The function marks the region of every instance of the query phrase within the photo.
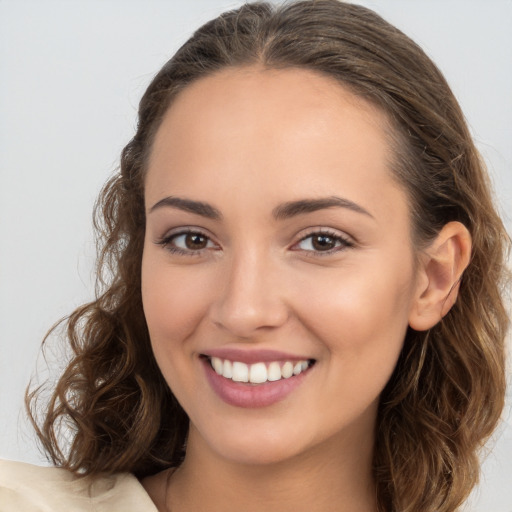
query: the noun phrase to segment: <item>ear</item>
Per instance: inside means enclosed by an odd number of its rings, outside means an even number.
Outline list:
[[[431,244],[420,256],[417,277],[417,286],[409,316],[409,327],[419,331],[428,330],[440,321],[449,311],[457,299],[460,281],[462,274],[470,262],[471,252],[471,236],[467,228],[461,222],[450,222],[444,226],[436,238]]]

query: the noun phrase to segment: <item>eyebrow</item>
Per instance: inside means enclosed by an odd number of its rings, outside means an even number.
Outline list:
[[[333,196],[323,198],[305,199],[283,203],[275,208],[272,213],[275,220],[284,220],[296,216],[334,207],[345,208],[364,215],[374,218],[371,213],[356,203],[347,199]],[[162,207],[169,207],[178,209],[205,217],[214,220],[221,220],[223,217],[220,211],[211,205],[205,202],[192,200],[173,196],[168,196],[155,203],[149,210],[150,213]]]
[[[374,218],[371,213],[356,203],[347,199],[335,196],[330,196],[325,198],[311,199],[307,199],[289,202],[280,205],[273,210],[273,216],[278,220],[283,220],[295,216],[333,207],[345,208],[364,215]]]
[[[156,210],[163,207],[171,207],[202,216],[210,219],[217,220],[222,219],[222,215],[219,210],[207,203],[188,199],[171,196],[164,198],[156,203],[150,208],[149,213],[151,213]]]

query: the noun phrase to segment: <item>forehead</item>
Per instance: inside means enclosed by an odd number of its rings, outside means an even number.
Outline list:
[[[385,186],[397,189],[389,169],[392,155],[388,138],[389,126],[386,115],[377,107],[355,95],[335,80],[318,73],[302,69],[271,70],[253,67],[227,69],[194,82],[180,93],[170,107],[156,135],[149,162],[145,196],[156,201],[164,190],[186,195],[192,193],[209,196],[200,199],[209,199],[220,186],[254,195],[258,192],[275,195],[275,202],[316,195],[349,194],[354,201],[374,202],[381,197]]]
[[[287,123],[293,130],[280,134],[307,135],[308,127],[315,131],[328,121],[344,120],[345,124],[363,119],[367,125],[373,127],[371,135],[381,136],[390,130],[387,116],[380,108],[351,92],[349,88],[333,78],[321,73],[301,68],[269,69],[256,66],[227,68],[194,82],[180,92],[171,104],[157,133],[153,148],[168,144],[170,137],[175,139],[192,134],[206,136],[205,141],[215,135],[211,128],[223,128],[217,135],[230,134],[236,143],[236,134],[243,136],[242,128],[263,128],[257,139],[263,142],[274,135],[268,128],[277,121],[283,126]],[[342,137],[347,134],[340,133],[338,141],[342,144]]]

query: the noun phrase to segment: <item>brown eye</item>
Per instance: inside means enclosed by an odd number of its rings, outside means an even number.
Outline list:
[[[206,235],[200,232],[192,231],[186,231],[168,236],[158,241],[157,243],[173,253],[187,255],[195,255],[202,254],[202,250],[218,249],[217,245]]]
[[[200,233],[190,233],[184,236],[184,241],[185,245],[187,249],[192,250],[198,250],[205,249],[208,244],[208,238]]]
[[[313,253],[334,253],[353,246],[352,242],[341,235],[337,234],[331,234],[327,232],[316,232],[305,237],[293,247],[296,250],[300,250]]]
[[[336,245],[336,239],[332,236],[321,234],[312,236],[311,244],[314,249],[318,251],[327,251],[333,249]]]

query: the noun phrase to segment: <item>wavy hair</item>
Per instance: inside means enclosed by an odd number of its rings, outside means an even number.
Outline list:
[[[504,341],[508,323],[503,296],[506,277],[505,260],[509,239],[495,209],[486,173],[457,102],[439,70],[413,41],[369,9],[335,0],[306,0],[275,7],[258,1],[226,13],[202,26],[158,72],[140,101],[137,133],[123,150],[119,172],[104,186],[95,208],[95,224],[99,243],[97,299],[73,312],[65,321],[72,357],[45,406],[41,419],[37,419],[39,388],[28,393],[27,400],[40,440],[54,463],[77,473],[129,471],[141,477],[181,463],[189,420],[162,377],[153,356],[141,301],[141,263],[145,225],[143,193],[146,165],[154,137],[164,115],[178,93],[194,81],[228,67],[259,65],[270,69],[296,67],[315,71],[333,79],[386,112],[391,128],[389,136],[395,159],[390,170],[408,194],[415,247],[425,247],[448,221],[461,221],[470,231],[473,244],[471,261],[463,276],[457,302],[446,317],[427,332],[408,331],[396,369],[381,396],[376,433],[374,471],[380,511],[450,512],[459,507],[479,478],[478,452],[497,424],[504,404],[505,384]],[[59,431],[65,425],[73,434],[66,449],[60,445]]]

